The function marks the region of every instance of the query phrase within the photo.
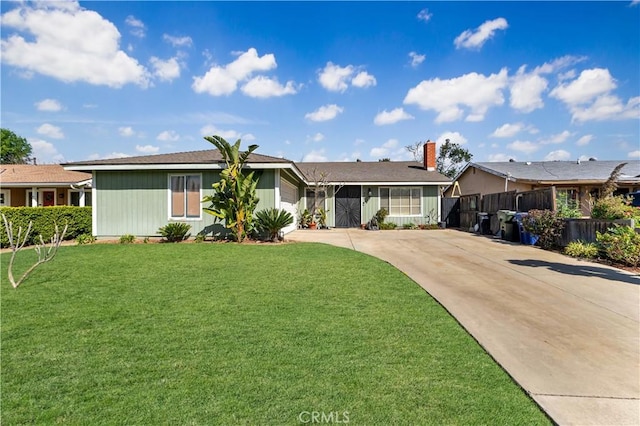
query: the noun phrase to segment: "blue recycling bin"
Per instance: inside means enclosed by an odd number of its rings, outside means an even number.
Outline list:
[[[523,219],[529,214],[524,212],[519,212],[515,214],[514,219],[517,223],[519,229],[520,235],[520,242],[525,245],[535,245],[539,238],[537,235],[532,234],[524,229],[523,223]]]

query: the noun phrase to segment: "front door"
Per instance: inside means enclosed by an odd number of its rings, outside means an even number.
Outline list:
[[[335,226],[341,228],[348,228],[359,227],[361,223],[361,186],[344,186],[335,194]]]
[[[55,191],[43,191],[42,194],[43,206],[45,207],[50,206],[54,206],[55,204]]]

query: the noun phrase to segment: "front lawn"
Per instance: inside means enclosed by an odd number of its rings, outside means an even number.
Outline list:
[[[351,424],[550,424],[544,414],[448,313],[410,279],[386,263],[354,251],[316,244],[251,245],[207,244],[96,245],[61,248],[55,261],[41,266],[15,291],[6,278],[7,254],[2,254],[1,313],[1,424],[296,424],[309,423],[314,411]],[[22,253],[16,269],[25,268],[29,251]]]

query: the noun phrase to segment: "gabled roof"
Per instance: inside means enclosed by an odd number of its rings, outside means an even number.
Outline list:
[[[89,173],[65,170],[62,166],[57,164],[53,165],[6,164],[0,164],[0,184],[3,186],[40,186],[48,185],[53,186],[63,186],[80,183],[91,179],[92,175]]]
[[[97,160],[93,160],[74,162],[63,164],[65,168],[73,169],[84,166],[126,166],[149,165],[194,165],[223,163],[224,162],[220,153],[216,148],[210,150],[206,150],[172,153],[151,155]],[[293,162],[286,159],[254,153],[249,155],[247,163],[259,163],[263,164],[274,163],[280,163],[284,164]]]
[[[306,162],[296,163],[298,168],[303,174],[308,182],[314,182],[322,173],[326,174],[327,183],[338,183],[342,184],[349,183],[359,184],[410,183],[438,183],[447,184],[451,183],[449,178],[435,171],[427,171],[421,163],[413,161],[396,162],[391,161],[387,162]]]
[[[619,182],[640,182],[640,160],[622,160],[604,161],[591,161],[554,161],[532,162],[486,162],[470,163],[459,173],[458,177],[470,167],[475,167],[486,172],[515,181],[542,183],[579,182],[603,182],[607,180],[614,169],[621,163],[627,163],[621,171]]]

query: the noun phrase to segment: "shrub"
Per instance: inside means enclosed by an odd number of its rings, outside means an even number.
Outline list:
[[[416,229],[417,227],[416,225],[410,222],[402,225],[403,229]]]
[[[596,239],[601,249],[608,258],[614,261],[633,266],[638,266],[640,263],[640,234],[636,232],[633,228],[626,226],[617,226],[604,233],[596,232]]]
[[[397,225],[394,223],[390,223],[382,222],[384,223],[379,223],[379,229],[382,230],[392,230],[396,229]]]
[[[65,236],[65,240],[72,240],[83,234],[91,234],[92,230],[92,218],[91,207],[59,206],[53,207],[4,207],[0,208],[0,212],[3,213],[16,231],[21,227],[25,230],[28,226],[29,222],[33,223],[29,239],[26,244],[35,244],[41,234],[45,242],[49,241],[54,234],[56,223],[61,230],[66,224],[68,227]],[[0,246],[4,247],[8,246],[8,239],[3,224],[0,228]]]
[[[523,218],[523,226],[526,231],[539,237],[537,244],[544,249],[550,249],[558,245],[558,241],[561,236],[565,224],[563,218],[556,212],[548,210],[530,210],[527,216]]]
[[[134,242],[135,240],[135,236],[130,234],[125,234],[120,237],[119,242],[121,244],[129,244]]]
[[[271,241],[278,241],[279,232],[285,227],[293,223],[294,220],[292,215],[283,209],[270,208],[262,210],[256,213],[256,227],[258,230],[267,234],[267,238]]]
[[[635,219],[636,222],[640,222],[640,208],[633,207],[630,203],[630,200],[625,199],[623,196],[611,196],[596,200],[591,211],[591,217],[595,219],[617,220],[618,219]]]
[[[577,240],[579,241],[573,241],[568,244],[564,251],[568,255],[573,257],[593,259],[598,255],[598,246],[594,243],[589,243]]]
[[[177,222],[171,222],[163,227],[159,228],[159,233],[166,241],[171,242],[179,242],[184,240],[189,237],[188,233],[191,227],[191,225],[185,223]]]
[[[203,243],[205,239],[205,235],[203,234],[197,234],[195,238],[195,243]]]
[[[561,204],[558,208],[558,215],[563,218],[581,218],[582,214],[580,210],[576,208],[563,204]]]
[[[78,245],[91,244],[95,242],[96,238],[91,234],[86,233],[79,235],[76,239],[76,241]]]
[[[385,208],[381,208],[376,212],[375,217],[379,224],[381,229],[383,229],[381,226],[384,222],[388,214],[387,210]]]

